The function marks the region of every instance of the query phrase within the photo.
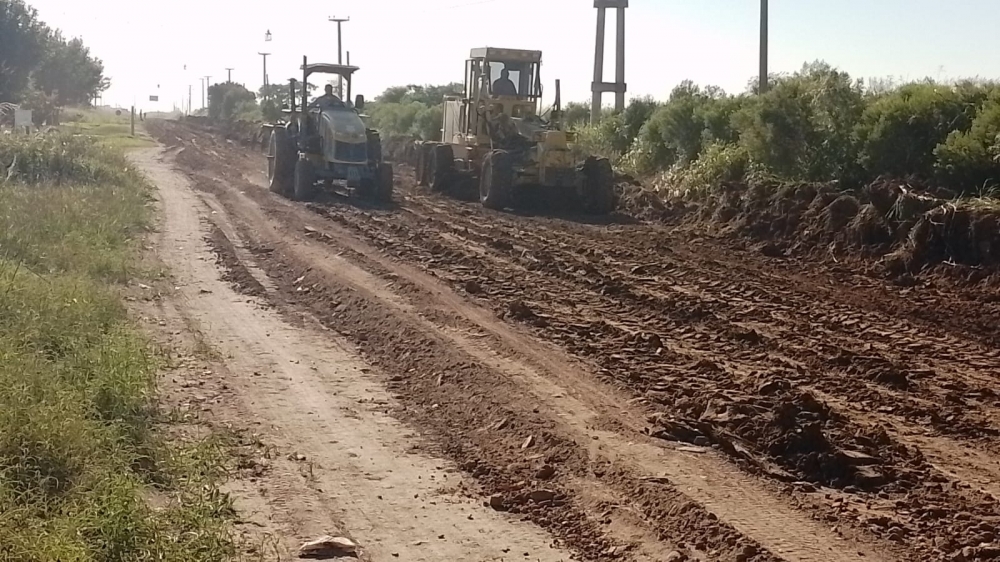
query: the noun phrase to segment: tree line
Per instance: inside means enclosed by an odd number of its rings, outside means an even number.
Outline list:
[[[111,81],[104,75],[103,61],[91,55],[88,47],[78,38],[66,39],[60,31],[51,28],[39,19],[37,11],[22,0],[0,0],[0,102],[12,102],[46,113],[54,108],[69,105],[90,105],[94,98],[109,87]]]

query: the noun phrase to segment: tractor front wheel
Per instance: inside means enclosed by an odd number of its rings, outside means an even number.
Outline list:
[[[296,163],[295,169],[294,190],[294,196],[297,201],[311,201],[315,196],[315,172],[312,163],[308,160],[300,158]]]
[[[509,152],[501,150],[494,150],[489,153],[484,160],[480,181],[480,201],[483,206],[490,209],[500,210],[506,207],[508,203],[513,183],[513,165]]]
[[[268,147],[268,169],[269,191],[288,198],[292,189],[295,171],[295,161],[297,155],[294,145],[285,128],[276,126],[271,132]]]

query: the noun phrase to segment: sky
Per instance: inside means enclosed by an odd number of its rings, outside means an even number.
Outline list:
[[[358,71],[353,90],[371,99],[390,86],[461,81],[470,48],[487,46],[543,50],[542,80],[550,96],[557,78],[561,79],[564,101],[589,101],[593,67],[597,11],[590,0],[294,0],[290,2],[243,0],[28,0],[44,21],[70,37],[82,37],[94,55],[102,59],[112,82],[104,103],[125,106],[133,104],[147,111],[168,110],[183,100],[191,84],[195,109],[201,105],[201,76],[211,76],[212,83],[225,79],[227,66],[234,68],[233,79],[256,91],[262,81],[262,52],[269,52],[268,73],[273,84],[298,75],[303,54],[313,62],[337,62],[337,32],[329,16],[351,17],[343,26],[343,43]],[[1000,50],[995,47],[995,25],[1000,19],[1000,2],[993,0],[770,0],[770,71],[793,72],[809,61],[822,60],[859,78],[888,77],[905,80],[927,78],[1000,77]],[[758,64],[759,0],[632,0],[626,12],[626,78],[630,96],[666,97],[674,86],[686,79],[739,93],[756,74]],[[608,10],[605,80],[614,78],[615,15]],[[605,94],[604,104],[613,104],[613,94]],[[160,103],[148,102],[149,95],[159,95]],[[269,29],[273,41],[263,41]]]

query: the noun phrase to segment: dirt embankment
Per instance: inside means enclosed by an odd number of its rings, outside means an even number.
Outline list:
[[[219,200],[254,250],[253,258],[276,285],[265,297],[281,309],[307,311],[357,344],[382,368],[406,409],[399,414],[422,428],[497,498],[498,507],[519,511],[547,527],[587,558],[663,559],[669,554],[724,560],[988,560],[998,552],[1000,400],[993,389],[1000,364],[996,291],[982,287],[960,291],[943,284],[908,287],[888,284],[845,267],[793,259],[792,244],[818,223],[828,245],[863,215],[838,196],[814,207],[821,194],[793,191],[778,198],[735,200],[737,213],[712,220],[763,240],[789,241],[778,260],[657,224],[602,224],[500,213],[423,193],[402,173],[394,206],[384,208],[359,207],[336,197],[305,206],[275,198],[260,186],[260,156],[241,152],[198,130],[163,123],[155,134],[180,149],[177,161],[198,187]],[[754,207],[801,200],[799,218],[763,229],[766,220],[742,221]]]
[[[960,200],[900,181],[878,180],[856,193],[845,193],[828,184],[777,185],[773,184],[726,184],[703,200],[695,201],[682,197],[665,198],[633,181],[621,181],[622,207],[625,212],[641,218],[706,225],[710,230],[723,235],[754,240],[764,255],[772,257],[819,256],[852,257],[874,264],[874,271],[896,278],[941,270],[942,263],[951,270],[949,276],[973,282],[995,277],[1000,270],[1000,207],[983,200]]]

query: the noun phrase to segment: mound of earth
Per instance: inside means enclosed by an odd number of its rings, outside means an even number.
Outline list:
[[[688,220],[708,223],[723,234],[746,237],[763,243],[764,255],[794,255],[821,249],[837,254],[852,253],[879,260],[886,273],[895,276],[914,274],[943,263],[985,273],[1000,267],[1000,209],[955,198],[947,191],[916,188],[906,182],[880,179],[857,192],[843,192],[834,184],[723,184],[705,199],[697,202],[659,199],[657,192],[631,184],[625,186],[621,205],[624,212],[646,220],[682,216]]]

